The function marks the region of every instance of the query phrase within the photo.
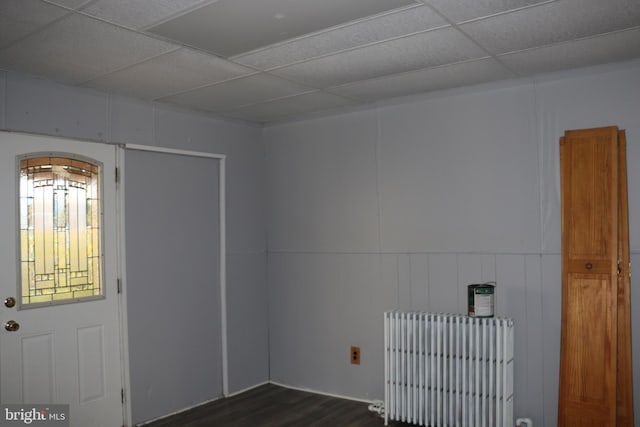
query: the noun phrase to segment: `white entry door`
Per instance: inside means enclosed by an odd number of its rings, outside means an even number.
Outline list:
[[[70,425],[74,427],[114,427],[123,425],[121,349],[118,293],[117,289],[118,253],[115,168],[117,147],[104,144],[79,142],[57,138],[0,132],[0,198],[4,206],[0,211],[0,270],[2,274],[0,285],[0,404],[68,404]],[[31,193],[18,197],[26,185],[30,185]],[[51,158],[50,164],[42,160],[34,160],[34,154],[41,159]],[[68,205],[67,199],[77,202]]]

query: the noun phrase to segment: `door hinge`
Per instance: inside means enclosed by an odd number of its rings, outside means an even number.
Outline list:
[[[118,294],[122,293],[122,281],[119,277],[117,280],[117,292]]]
[[[121,388],[121,403],[124,404],[125,402],[125,392],[124,388]]]
[[[622,264],[621,260],[618,260],[617,265],[617,276],[620,277],[621,275],[622,269],[621,264]]]
[[[623,273],[621,265],[622,265],[622,261],[620,259],[618,262],[617,272],[617,276],[619,277],[623,274],[620,273]],[[629,262],[628,265],[628,277],[630,278],[632,277],[631,272],[631,262]]]
[[[119,169],[117,166],[115,169],[115,181],[117,185],[120,181],[120,176]]]

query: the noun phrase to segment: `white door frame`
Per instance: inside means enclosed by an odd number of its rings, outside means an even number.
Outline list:
[[[219,204],[219,246],[220,266],[219,271],[220,293],[221,337],[222,375],[222,392],[225,397],[229,395],[228,372],[227,306],[226,299],[226,172],[225,168],[226,160],[226,155],[195,151],[174,149],[135,144],[119,144],[116,164],[120,171],[119,190],[125,189],[125,173],[123,173],[125,164],[125,150],[143,151],[193,157],[206,158],[218,160]],[[119,215],[119,247],[120,275],[122,282],[121,304],[122,350],[123,379],[126,395],[130,396],[130,370],[128,352],[128,340],[126,296],[127,295],[126,276],[125,223],[125,202],[124,191],[118,191]],[[127,397],[124,404],[126,425],[131,425],[132,416],[129,398]]]

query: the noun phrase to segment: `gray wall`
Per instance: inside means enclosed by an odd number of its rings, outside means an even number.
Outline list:
[[[231,392],[236,392],[268,380],[267,305],[264,203],[264,154],[260,128],[237,122],[220,120],[196,113],[91,90],[74,88],[18,74],[0,71],[0,129],[22,131],[113,143],[130,143],[217,153],[227,155],[227,287],[229,346],[229,384]],[[147,363],[159,371],[165,367],[162,353]],[[161,325],[167,313],[157,312],[157,324],[152,317],[145,318],[151,325]],[[137,306],[135,299],[129,307],[130,313],[148,310],[148,306]],[[130,253],[127,260],[129,264],[136,262],[136,253]],[[139,360],[144,354],[137,354],[135,348],[130,360]],[[132,388],[145,385],[132,383]],[[147,171],[150,177],[154,171]],[[173,334],[167,333],[167,340]]]
[[[515,317],[517,332],[516,343],[515,416],[532,418],[537,426],[556,426],[561,312],[561,268],[558,140],[565,130],[612,125],[627,129],[631,243],[634,261],[640,261],[640,229],[636,220],[640,212],[640,169],[632,167],[640,161],[640,61],[623,64],[419,96],[352,112],[267,127],[264,132],[267,153],[268,211],[268,260],[271,379],[277,383],[365,399],[383,398],[382,311],[395,308],[466,313],[466,285],[494,279],[497,283],[497,315]],[[640,394],[640,330],[634,328],[634,380],[637,406]],[[360,367],[349,364],[349,345],[359,345],[363,354]],[[632,284],[632,306],[640,305],[639,277]],[[634,311],[634,325],[640,320]]]
[[[0,128],[110,142],[125,142],[227,154],[228,289],[230,386],[232,393],[270,379],[288,385],[370,400],[382,397],[382,311],[395,308],[465,312],[464,290],[468,283],[487,280],[498,281],[498,314],[513,316],[517,321],[516,358],[516,416],[531,416],[538,425],[555,426],[556,420],[561,284],[558,138],[565,130],[614,124],[627,129],[628,145],[632,260],[640,262],[640,200],[638,196],[640,149],[640,62],[553,75],[535,80],[507,82],[411,98],[369,109],[261,129],[155,104],[89,90],[73,88],[0,71]],[[634,328],[636,407],[640,401],[640,328]],[[349,365],[349,345],[362,346],[362,365]],[[639,277],[632,282],[632,305],[640,304]],[[265,232],[269,243],[265,254]]]
[[[151,419],[219,397],[223,392],[221,339],[219,198],[218,185],[219,164],[217,160],[143,151],[127,150],[125,162],[126,176],[126,252],[134,261],[126,265],[129,344],[132,418],[134,423]],[[160,370],[155,361],[162,362]]]

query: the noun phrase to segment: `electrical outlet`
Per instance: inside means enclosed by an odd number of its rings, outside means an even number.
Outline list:
[[[351,346],[351,353],[350,351],[351,357],[350,355],[351,360],[351,364],[354,364],[359,365],[360,363],[360,347],[356,346]]]

